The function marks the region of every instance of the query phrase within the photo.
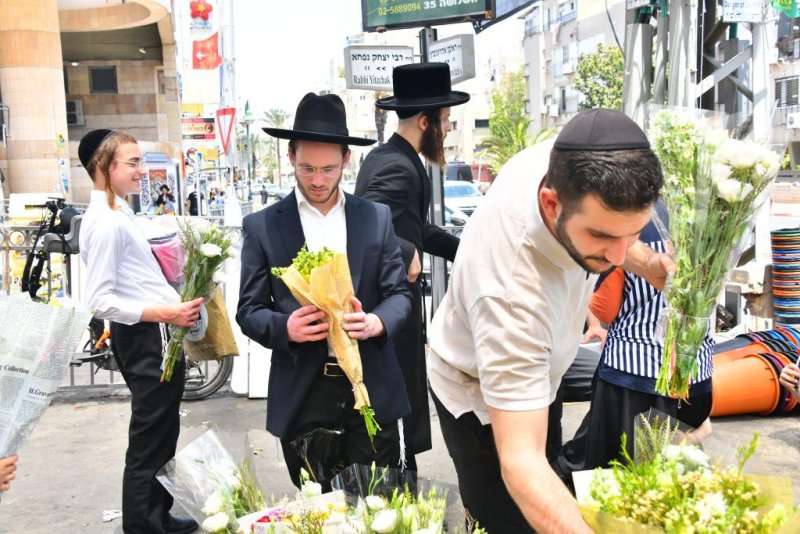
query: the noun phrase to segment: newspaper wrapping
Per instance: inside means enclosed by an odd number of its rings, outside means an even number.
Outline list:
[[[65,300],[56,305],[33,302],[28,294],[9,296],[0,296],[0,458],[15,454],[26,440],[54,397],[91,317],[89,310],[71,301]]]

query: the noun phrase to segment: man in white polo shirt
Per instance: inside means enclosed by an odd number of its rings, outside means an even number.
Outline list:
[[[639,234],[650,220],[652,207],[663,184],[660,165],[641,129],[621,112],[599,109],[580,113],[566,125],[554,142],[537,145],[518,154],[503,167],[480,209],[475,212],[464,232],[451,275],[450,287],[433,320],[430,330],[429,378],[446,445],[457,470],[462,501],[469,516],[493,534],[529,532],[590,532],[568,490],[549,466],[545,453],[549,404],[553,402],[562,377],[576,355],[596,274],[615,266],[663,281],[670,263],[665,257],[637,244]]]

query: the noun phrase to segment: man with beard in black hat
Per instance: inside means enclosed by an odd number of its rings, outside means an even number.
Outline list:
[[[306,468],[329,491],[331,477],[352,463],[397,467],[402,455],[397,421],[409,412],[408,399],[392,341],[404,323],[411,307],[400,250],[391,222],[389,208],[345,193],[340,186],[342,171],[350,158],[349,144],[364,146],[376,141],[348,136],[343,102],[338,96],[309,93],[299,103],[292,129],[263,128],[271,136],[289,140],[289,159],[296,172],[297,188],[283,200],[244,218],[240,294],[236,319],[245,335],[272,350],[267,411],[267,431],[280,438],[285,461],[294,484],[300,486],[300,468]],[[312,253],[324,248],[346,254],[354,287],[353,313],[344,314],[343,328],[358,342],[364,379],[380,430],[371,442],[362,416],[354,407],[354,391],[327,342],[329,317],[312,305],[301,306],[283,282],[271,273],[272,268],[289,266],[305,244]]]
[[[467,93],[452,91],[449,66],[444,63],[425,63],[399,66],[393,70],[394,95],[380,100],[376,104],[378,108],[396,111],[399,119],[398,130],[385,144],[371,151],[364,160],[357,177],[355,195],[389,205],[407,272],[407,280],[412,296],[412,313],[396,341],[397,352],[408,390],[412,413],[403,419],[403,430],[407,453],[407,468],[416,470],[415,454],[431,449],[431,436],[425,356],[425,338],[423,308],[423,294],[419,278],[421,271],[421,258],[423,251],[453,262],[458,247],[459,239],[427,221],[430,204],[432,185],[419,154],[429,162],[444,165],[443,139],[451,129],[450,107],[466,103],[470,98]]]
[[[552,533],[590,533],[572,496],[549,465],[546,453],[549,414],[563,376],[575,357],[596,275],[618,265],[662,287],[671,261],[639,242],[638,235],[650,223],[652,209],[663,183],[660,165],[640,127],[619,111],[596,109],[579,113],[563,129],[554,142],[541,143],[519,153],[502,167],[484,203],[464,230],[458,256],[452,270],[450,286],[430,325],[429,378],[442,434],[458,476],[459,490],[466,512],[491,534]]]

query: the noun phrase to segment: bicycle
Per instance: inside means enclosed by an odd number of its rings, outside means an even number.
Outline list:
[[[38,224],[38,229],[28,254],[20,283],[22,291],[29,293],[34,300],[47,301],[52,296],[50,254],[55,253],[63,254],[66,273],[63,290],[65,295],[71,295],[71,257],[79,252],[79,234],[82,215],[74,208],[68,205],[61,199],[50,199],[42,205],[25,206],[35,208],[42,208],[43,212]],[[185,384],[183,400],[201,400],[217,392],[227,381],[232,371],[233,363],[232,356],[219,361],[195,362],[185,358],[186,364]],[[111,346],[110,331],[106,328],[103,320],[93,317],[88,326],[88,339],[80,353],[76,354],[70,365],[76,368],[87,363],[94,367],[95,375],[100,369],[119,372],[120,368]],[[42,280],[42,272],[46,272],[47,295],[43,297],[38,294],[43,285]],[[162,327],[163,346],[166,350],[166,328]]]

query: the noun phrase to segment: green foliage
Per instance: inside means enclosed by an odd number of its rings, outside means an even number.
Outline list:
[[[654,527],[668,534],[685,534],[689,533],[726,534],[733,532],[744,534],[764,534],[777,531],[787,520],[789,515],[783,505],[774,503],[757,483],[743,474],[743,466],[756,450],[757,438],[738,450],[739,461],[737,466],[723,466],[713,463],[698,446],[683,443],[679,445],[665,444],[662,450],[658,450],[673,431],[668,422],[656,420],[652,425],[642,418],[643,424],[637,427],[636,444],[641,440],[649,450],[643,456],[636,450],[637,462],[633,462],[626,450],[627,438],[623,435],[621,452],[625,462],[613,460],[610,470],[596,470],[590,485],[590,499],[585,503],[591,508],[625,522]]]
[[[599,44],[598,51],[581,56],[576,69],[577,73],[574,84],[575,89],[585,97],[579,106],[580,110],[598,108],[621,109],[624,73],[624,61],[621,50],[615,46],[605,47]]]
[[[283,128],[286,121],[291,115],[284,110],[277,108],[272,108],[264,113],[264,119],[269,126],[276,128]],[[274,150],[275,157],[275,167],[279,172],[281,167],[280,160],[280,142],[276,139],[273,140],[275,151]]]
[[[489,120],[490,135],[483,142],[493,171],[497,173],[506,161],[532,143],[527,131],[531,121],[525,114],[525,100],[526,88],[523,74],[521,69],[515,72],[506,73],[500,82],[498,88],[492,93],[492,109]]]
[[[317,252],[309,252],[306,243],[304,245],[293,260],[292,265],[308,282],[310,279],[311,271],[315,268],[328,263],[333,259],[334,252],[325,247]],[[279,278],[285,273],[288,267],[276,267],[271,270],[273,275]]]

